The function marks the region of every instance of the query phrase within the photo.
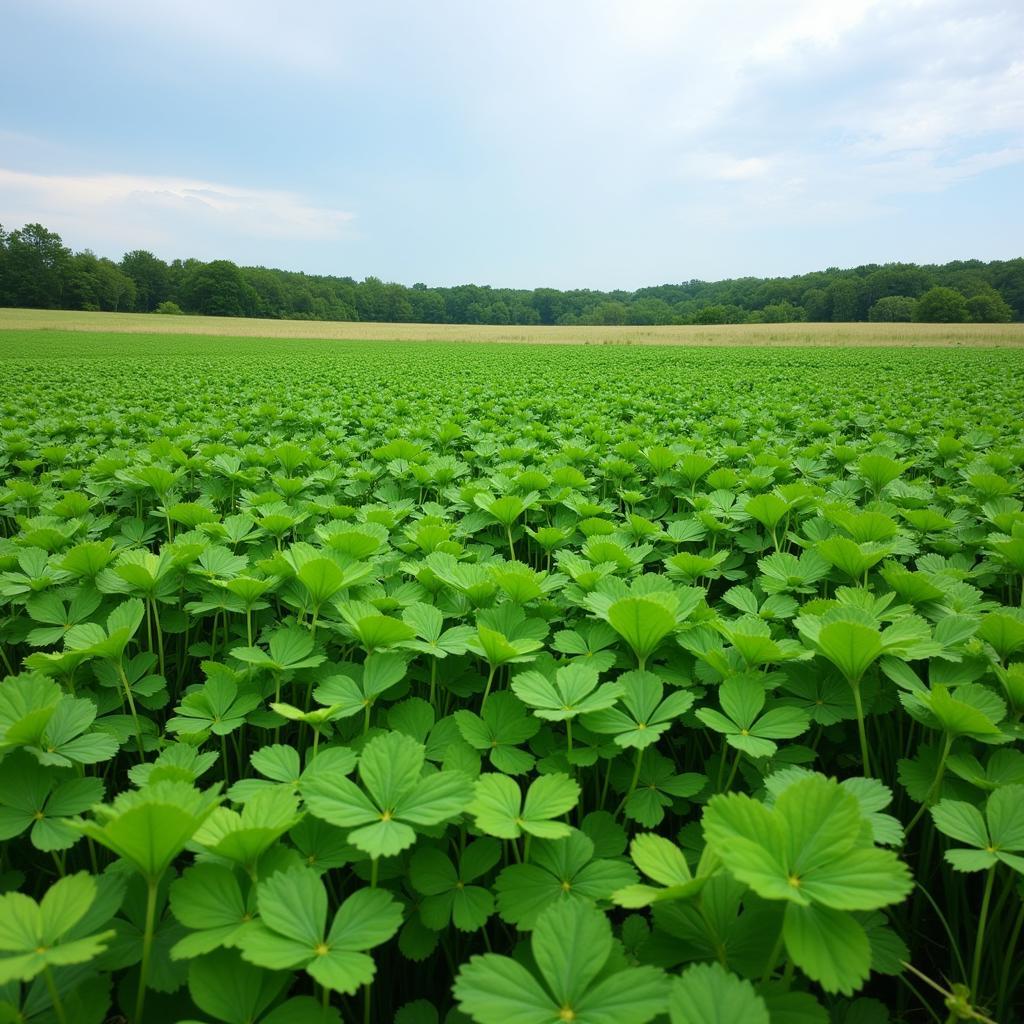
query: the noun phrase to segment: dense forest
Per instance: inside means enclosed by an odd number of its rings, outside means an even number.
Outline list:
[[[87,250],[73,253],[57,234],[37,223],[7,232],[0,225],[0,306],[198,314],[288,319],[480,324],[637,325],[812,321],[861,321],[1000,322],[1024,319],[1024,258],[989,262],[967,260],[938,265],[895,263],[826,270],[784,278],[742,278],[711,282],[696,280],[623,291],[494,288],[471,284],[449,287],[407,286],[370,277],[360,280],[257,267],[240,267],[229,261],[163,260],[144,250],[129,251],[117,263]]]

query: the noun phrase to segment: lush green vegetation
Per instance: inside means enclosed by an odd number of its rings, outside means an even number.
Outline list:
[[[1024,354],[1018,350],[662,349],[343,344],[280,341],[68,336],[0,336],[0,640],[6,678],[0,684],[0,1018],[45,1023],[391,1021],[805,1024],[1016,1019],[1021,1009],[1024,842],[1024,507]]]
[[[988,262],[965,260],[942,265],[874,264],[842,270],[836,268],[785,278],[745,278],[715,282],[695,280],[625,291],[492,288],[473,284],[450,287],[406,286],[369,277],[364,280],[234,265],[231,261],[163,260],[142,249],[127,253],[116,263],[87,251],[72,254],[57,234],[37,223],[6,233],[0,228],[0,306],[36,308],[207,314],[219,316],[406,323],[520,325],[645,325],[871,321],[878,322],[996,323],[1024,319],[1024,259]]]

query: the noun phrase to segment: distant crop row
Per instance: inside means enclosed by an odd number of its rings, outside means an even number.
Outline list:
[[[1024,906],[1024,420],[1024,356],[1017,351],[665,350],[231,343],[163,339],[159,353],[113,339],[53,351],[42,333],[0,361],[0,857],[0,1020],[85,1024],[195,1021],[278,1024],[350,1021],[627,1024],[804,1024],[1017,1019],[1022,1009]]]

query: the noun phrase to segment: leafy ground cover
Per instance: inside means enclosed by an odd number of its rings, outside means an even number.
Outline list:
[[[41,1022],[339,1022],[802,1024],[1018,1019],[1023,966],[1017,952],[1024,919],[1024,505],[1024,353],[1013,350],[511,348],[114,338],[0,336],[0,655],[0,1020]]]

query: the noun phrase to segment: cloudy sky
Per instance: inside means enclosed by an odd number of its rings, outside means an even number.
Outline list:
[[[338,0],[0,0],[5,55],[0,65],[0,221],[7,229],[36,220],[60,232],[68,244],[118,258],[126,249],[147,248],[168,259],[192,256],[412,283],[625,288],[692,278],[784,274],[857,263],[1014,257],[1024,252],[1024,7],[1021,0],[528,0],[354,3]]]

